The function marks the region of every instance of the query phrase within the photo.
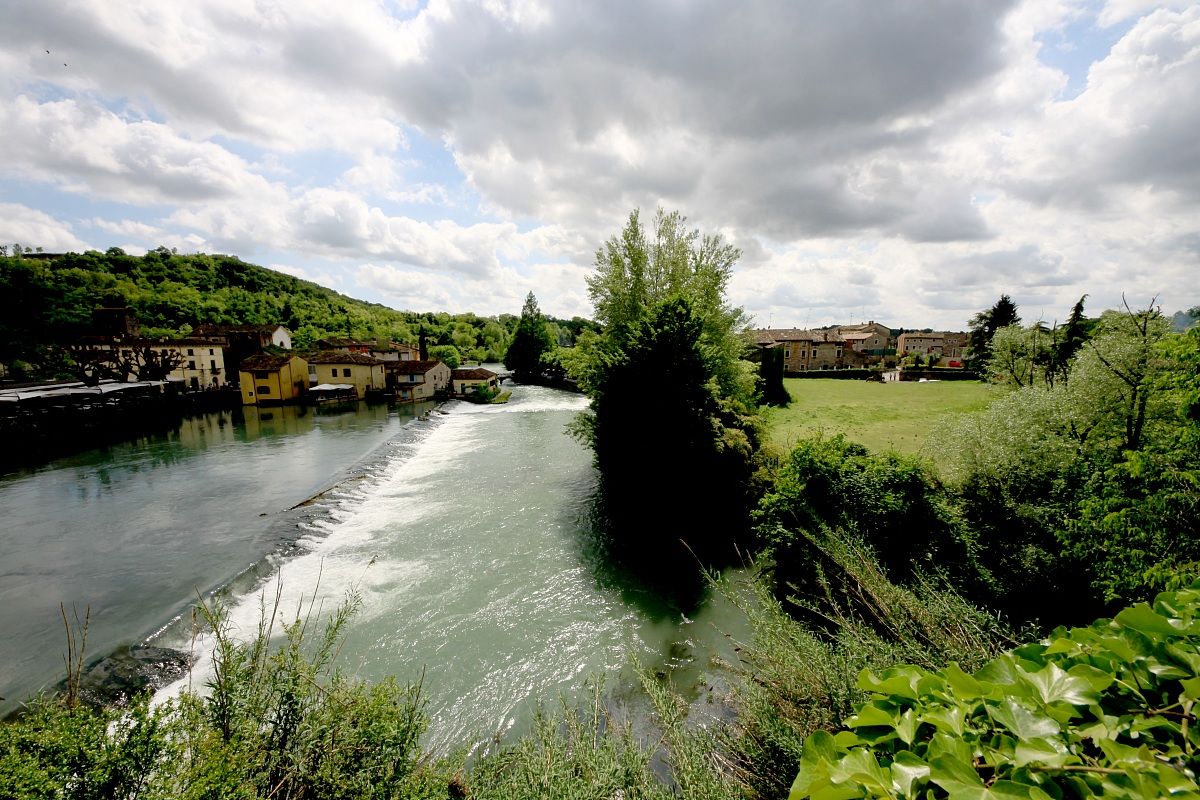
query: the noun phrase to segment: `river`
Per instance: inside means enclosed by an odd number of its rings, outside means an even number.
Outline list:
[[[315,600],[318,608],[332,609],[354,587],[363,605],[350,624],[342,657],[346,669],[367,680],[394,674],[407,682],[421,678],[431,722],[426,745],[441,752],[525,729],[539,704],[575,696],[588,678],[605,677],[610,686],[628,684],[633,659],[653,669],[675,671],[682,686],[694,687],[739,621],[736,613],[720,600],[681,610],[609,564],[598,544],[590,509],[596,481],[589,452],[564,431],[586,402],[577,394],[517,385],[508,404],[481,407],[454,401],[423,419],[378,406],[335,415],[282,408],[264,413],[248,409],[243,423],[226,414],[188,420],[177,434],[93,452],[0,480],[2,583],[0,590],[0,691],[8,705],[61,675],[63,640],[58,602],[93,608],[88,650],[95,654],[154,635],[155,644],[194,649],[201,657],[192,675],[168,692],[205,680],[207,639],[193,641],[184,619],[170,625],[200,593],[223,585],[232,623],[248,632],[257,626],[263,598],[281,597],[285,615]]]

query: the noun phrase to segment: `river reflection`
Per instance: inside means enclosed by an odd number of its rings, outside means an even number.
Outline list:
[[[184,420],[176,430],[60,459],[44,466],[0,478],[0,506],[5,516],[0,531],[0,697],[0,714],[11,710],[20,699],[58,680],[64,643],[58,603],[93,611],[87,646],[93,656],[146,636],[185,608],[196,593],[224,582],[280,545],[277,514],[332,483],[349,467],[390,439],[430,405],[397,409],[361,404],[349,411],[330,414],[292,407],[216,413]]]

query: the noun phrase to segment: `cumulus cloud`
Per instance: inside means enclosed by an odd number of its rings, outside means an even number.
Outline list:
[[[291,253],[313,274],[348,275],[370,296],[413,307],[515,310],[530,287],[553,313],[589,313],[582,277],[597,245],[618,229],[630,208],[678,207],[704,230],[719,229],[744,252],[730,290],[761,321],[815,324],[858,313],[898,325],[956,327],[1004,291],[1025,302],[1067,308],[1086,290],[1097,304],[1119,301],[1121,288],[1194,306],[1200,207],[1200,9],[1194,2],[995,0],[797,3],[761,0],[733,8],[719,3],[435,0],[394,15],[396,5],[360,0],[248,5],[232,0],[51,4],[0,2],[6,21],[23,36],[1,41],[0,178],[43,184],[90,199],[164,208],[145,230],[122,211],[88,217],[93,230],[128,239],[174,241],[287,263]],[[1044,58],[1051,39],[1059,52],[1101,47],[1089,70],[1069,76]]]
[[[75,235],[70,224],[61,221],[39,210],[15,203],[0,203],[0,242],[9,245],[16,243],[27,249],[41,248],[47,252],[78,251],[88,249],[88,245]]]

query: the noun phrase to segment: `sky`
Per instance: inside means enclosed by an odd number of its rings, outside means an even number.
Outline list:
[[[607,0],[603,2],[338,0],[0,0],[0,241],[53,251],[112,248],[226,253],[402,310],[519,314],[524,294],[533,290],[544,312],[560,317],[592,314],[585,283],[598,249],[637,208],[647,220],[657,207],[680,211],[702,232],[718,232],[742,250],[728,293],[760,326],[803,327],[874,320],[896,327],[963,329],[972,315],[1009,293],[1026,322],[1062,320],[1085,292],[1089,311],[1156,301],[1166,313],[1200,305],[1200,3],[1133,0],[746,0]]]

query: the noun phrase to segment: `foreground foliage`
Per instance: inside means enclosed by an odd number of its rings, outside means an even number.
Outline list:
[[[971,674],[954,665],[935,671],[912,665],[859,674],[858,686],[872,695],[846,722],[847,730],[834,734],[816,732],[805,741],[800,771],[791,791],[791,798],[923,797],[1024,798],[1093,797],[1199,797],[1200,738],[1193,711],[1200,694],[1200,584],[1189,589],[1158,595],[1153,605],[1137,604],[1086,628],[1056,629],[1047,639],[1006,652]]]

